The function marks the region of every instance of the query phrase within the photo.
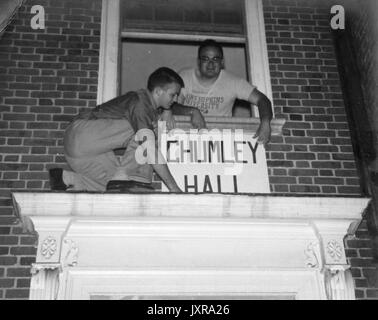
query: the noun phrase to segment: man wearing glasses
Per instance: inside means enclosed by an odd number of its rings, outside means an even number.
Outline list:
[[[272,108],[270,100],[254,86],[249,83],[244,79],[238,77],[224,70],[224,62],[223,49],[221,45],[215,41],[210,39],[204,41],[198,48],[198,63],[197,68],[181,70],[180,75],[184,79],[185,86],[182,90],[179,99],[179,103],[185,105],[198,108],[204,116],[215,116],[232,117],[232,108],[236,98],[248,101],[258,107],[261,122],[255,136],[260,144],[265,144],[269,142],[271,131],[270,122],[272,118]]]

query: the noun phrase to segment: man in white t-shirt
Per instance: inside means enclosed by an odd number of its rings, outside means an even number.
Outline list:
[[[206,116],[217,116],[232,117],[232,109],[235,99],[245,100],[257,106],[259,111],[260,119],[260,125],[255,135],[259,143],[265,144],[269,142],[271,131],[270,122],[272,118],[272,108],[270,100],[254,86],[245,80],[230,73],[224,70],[224,59],[222,46],[213,40],[205,40],[200,46],[198,50],[198,63],[197,68],[185,69],[179,73],[184,81],[185,87],[182,88],[178,103],[197,108]]]

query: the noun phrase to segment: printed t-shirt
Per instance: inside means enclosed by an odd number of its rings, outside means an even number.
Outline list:
[[[232,115],[232,108],[236,98],[237,99],[248,100],[251,93],[256,87],[245,80],[232,74],[222,69],[218,78],[213,85],[206,87],[200,84],[195,74],[195,69],[185,69],[180,72],[180,76],[184,79],[185,86],[181,91],[179,102],[185,105],[198,108],[203,115],[231,117]]]

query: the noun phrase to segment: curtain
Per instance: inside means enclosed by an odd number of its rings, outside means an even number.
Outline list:
[[[0,0],[0,38],[1,38],[6,28],[11,21],[14,16],[15,15],[22,4],[24,0]]]

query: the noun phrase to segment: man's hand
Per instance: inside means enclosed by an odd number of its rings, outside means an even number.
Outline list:
[[[176,125],[173,114],[171,110],[164,110],[160,116],[160,121],[165,121],[166,123],[167,130],[169,131],[175,128],[176,126]]]
[[[260,124],[258,129],[253,137],[253,138],[257,138],[257,142],[260,144],[267,145],[270,140],[271,135],[271,131],[270,122],[266,121],[262,121]]]
[[[193,109],[191,117],[191,122],[193,127],[197,129],[205,129],[206,127],[206,123],[203,116],[202,116],[201,112],[197,109]]]

